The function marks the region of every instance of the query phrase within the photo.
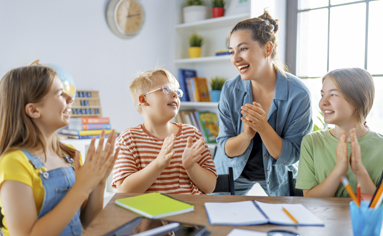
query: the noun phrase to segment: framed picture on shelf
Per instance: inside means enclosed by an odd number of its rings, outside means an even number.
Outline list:
[[[228,0],[227,7],[225,15],[233,15],[245,13],[250,13],[251,5],[251,0]]]

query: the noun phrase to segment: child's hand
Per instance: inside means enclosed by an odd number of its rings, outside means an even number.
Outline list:
[[[97,186],[107,173],[106,173],[110,168],[111,165],[113,165],[116,156],[109,155],[109,153],[113,152],[113,147],[110,142],[106,142],[105,148],[103,147],[104,137],[104,130],[100,136],[100,140],[97,149],[95,149],[95,142],[96,138],[92,138],[92,140],[87,152],[86,156],[86,160],[83,166],[80,165],[79,160],[79,154],[80,153],[76,152],[75,159],[75,179],[76,179],[74,187],[78,186],[88,194]]]
[[[187,142],[187,144],[182,156],[182,164],[185,169],[188,170],[192,169],[195,163],[202,157],[201,154],[203,151],[205,147],[204,144],[204,139],[202,138],[200,138],[197,142],[193,144],[192,137],[188,137]]]
[[[113,161],[107,170],[103,178],[101,179],[100,184],[105,185],[107,179],[114,166],[116,160],[120,150],[120,148],[118,147],[113,156],[113,148],[109,150],[108,157],[113,159]],[[109,142],[112,148],[113,146],[114,148],[117,135],[115,132],[115,130],[112,130],[112,131],[109,135],[107,142],[108,144]],[[104,144],[99,143],[99,145],[103,145]]]
[[[355,128],[354,128],[350,130],[351,148],[351,150],[350,163],[352,171],[357,175],[362,172],[366,171],[361,159],[361,152],[357,137]]]
[[[336,148],[336,165],[334,169],[337,169],[340,175],[344,175],[347,173],[348,169],[348,148],[346,140],[346,134],[344,130],[343,129]]]
[[[159,166],[160,168],[164,168],[168,166],[172,157],[174,154],[173,148],[174,146],[174,141],[175,137],[174,134],[171,134],[171,135],[165,138],[163,145],[160,152],[158,156],[155,160]]]

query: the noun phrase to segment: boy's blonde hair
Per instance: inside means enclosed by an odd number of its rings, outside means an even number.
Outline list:
[[[151,70],[144,72],[140,73],[138,77],[134,79],[129,88],[131,97],[134,105],[135,106],[137,111],[141,114],[142,109],[140,105],[139,104],[139,96],[146,93],[150,91],[151,88],[155,85],[156,81],[156,76],[159,75],[163,75],[167,77],[170,83],[171,83],[177,88],[179,88],[179,84],[177,80],[168,70],[164,69],[153,69],[155,70]]]
[[[21,149],[32,149],[41,148],[45,151],[47,144],[46,144],[42,133],[33,121],[34,120],[25,113],[25,106],[29,103],[37,103],[41,102],[50,89],[57,73],[52,69],[47,67],[36,65],[31,66],[22,67],[11,70],[4,75],[0,82],[0,155],[4,154],[7,150],[13,147],[17,147]],[[74,158],[75,150],[66,145],[62,144],[59,140],[57,134],[53,134],[53,150],[61,157],[68,155]]]
[[[345,68],[343,69],[338,69],[331,71],[325,75],[322,79],[322,84],[327,77],[331,79],[339,90],[341,91],[345,98],[351,105],[355,107],[357,114],[357,122],[364,122],[372,107],[375,95],[375,90],[373,78],[369,72],[363,69],[359,68]]]

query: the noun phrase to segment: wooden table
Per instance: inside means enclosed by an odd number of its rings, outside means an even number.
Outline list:
[[[243,196],[213,195],[194,196],[186,195],[174,195],[169,196],[189,203],[195,205],[195,210],[191,212],[164,218],[164,219],[203,225],[207,226],[208,230],[212,232],[211,236],[222,236],[226,235],[234,228],[238,228],[263,232],[266,232],[273,229],[281,229],[293,231],[303,235],[315,236],[316,235],[326,236],[333,235],[352,235],[352,229],[349,208],[349,203],[351,199],[347,198],[314,198],[292,197],[265,197]],[[294,204],[301,203],[317,216],[324,221],[326,227],[303,227],[281,226],[268,224],[264,225],[248,226],[214,226],[209,224],[204,206],[204,202],[226,202],[245,201],[247,200],[255,200],[268,203],[289,203]],[[138,194],[127,194],[117,193],[111,200],[104,209],[84,232],[84,236],[89,236],[102,235],[120,226],[137,217],[138,215],[130,211],[120,207],[114,204],[116,199],[134,196]]]

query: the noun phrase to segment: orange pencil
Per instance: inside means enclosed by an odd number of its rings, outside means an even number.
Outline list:
[[[342,183],[350,196],[352,200],[356,202],[357,206],[360,207],[360,203],[358,201],[357,196],[356,198],[355,194],[352,189],[346,177],[343,176],[341,177]]]
[[[383,192],[383,184],[381,184],[378,189],[376,194],[371,201],[370,208],[374,208],[377,203],[379,200]]]
[[[361,202],[361,188],[359,182],[357,185],[357,198],[360,205]]]
[[[284,207],[282,208],[283,210],[292,221],[296,224],[298,224],[298,222],[295,217],[293,217]]]

